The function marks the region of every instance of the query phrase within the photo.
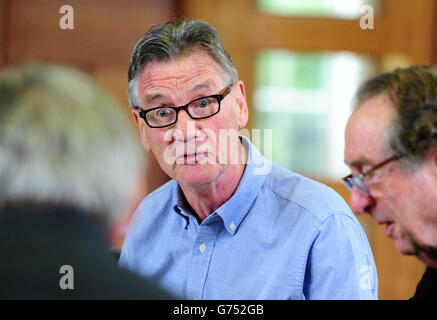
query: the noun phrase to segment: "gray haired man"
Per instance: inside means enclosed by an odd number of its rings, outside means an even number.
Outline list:
[[[351,204],[354,211],[359,214],[369,213],[376,223],[386,225],[385,234],[391,238],[400,253],[408,255],[415,255],[429,267],[417,290],[415,297],[419,299],[437,298],[437,272],[432,268],[437,268],[437,208],[435,202],[437,198],[437,68],[433,66],[418,66],[404,69],[398,69],[393,72],[380,75],[364,83],[357,94],[356,108],[349,120],[346,130],[345,161],[352,170],[352,174],[344,178],[345,183],[352,192]]]
[[[134,179],[143,169],[141,153],[127,121],[114,101],[87,76],[71,68],[52,65],[31,64],[26,66],[6,69],[0,73],[0,299],[165,299],[171,297],[151,283],[117,266],[116,258],[108,249],[107,239],[109,227],[114,223],[127,205],[128,194],[132,191]]]
[[[134,49],[129,70],[129,101],[145,149],[153,153],[161,167],[173,179],[149,195],[138,208],[132,227],[126,238],[120,260],[120,264],[153,279],[176,296],[189,299],[373,299],[377,297],[377,280],[373,257],[364,232],[346,204],[333,190],[274,164],[266,167],[271,170],[258,171],[257,165],[268,162],[249,140],[237,133],[247,124],[248,112],[245,88],[215,29],[205,21],[187,20],[179,23],[170,22],[152,27],[139,41]]]

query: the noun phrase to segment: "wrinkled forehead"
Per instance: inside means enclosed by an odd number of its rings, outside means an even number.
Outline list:
[[[204,51],[197,51],[187,55],[183,55],[171,60],[165,61],[153,61],[148,63],[144,68],[139,78],[139,82],[142,90],[149,90],[161,85],[166,86],[171,86],[181,88],[213,86],[216,89],[225,83],[224,73],[221,67],[209,54]]]

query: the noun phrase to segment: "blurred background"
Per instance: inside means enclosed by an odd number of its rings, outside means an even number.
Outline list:
[[[154,24],[176,19],[195,18],[206,20],[216,27],[246,86],[250,112],[249,129],[273,129],[272,161],[331,186],[349,202],[349,195],[340,178],[350,172],[343,162],[344,129],[351,110],[351,101],[358,84],[377,73],[411,65],[437,63],[437,0],[160,0],[0,0],[0,66],[16,64],[30,60],[68,64],[87,72],[102,86],[111,92],[126,113],[130,113],[126,98],[127,72],[131,52],[137,40]],[[369,217],[358,217],[370,241],[378,271],[380,299],[406,299],[411,297],[424,271],[424,265],[415,258],[402,256],[396,250],[392,241],[384,236],[384,226],[377,226]],[[139,180],[137,193],[132,195],[134,204],[140,202],[144,196],[169,179],[160,169],[156,162],[148,154],[149,162],[148,169]],[[69,4],[74,10],[74,30],[62,30],[59,23],[64,13],[59,13],[63,4]],[[131,214],[123,215],[114,245],[118,249],[122,243],[123,229]]]

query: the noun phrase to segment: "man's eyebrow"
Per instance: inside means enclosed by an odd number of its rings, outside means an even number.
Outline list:
[[[150,104],[157,100],[164,98],[163,97],[163,95],[158,93],[159,94],[156,94],[146,95],[145,100],[146,104]]]
[[[193,92],[198,91],[205,89],[208,89],[215,88],[215,87],[214,83],[210,80],[208,80],[204,82],[196,85],[189,91]]]
[[[346,165],[348,165],[350,167],[360,167],[364,165],[370,165],[373,163],[369,159],[364,156],[362,156],[354,160],[350,163],[348,163],[345,161],[344,161]]]
[[[208,89],[215,89],[216,87],[213,81],[209,80],[206,80],[206,81],[196,85],[190,89],[190,92],[193,93],[203,90]],[[146,104],[151,104],[157,101],[157,100],[161,100],[165,98],[164,94],[159,93],[155,93],[157,94],[153,94],[147,95],[145,96],[144,100]]]

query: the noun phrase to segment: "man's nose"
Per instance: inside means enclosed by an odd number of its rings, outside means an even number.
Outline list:
[[[179,140],[184,139],[182,140],[187,141],[195,137],[195,122],[184,109],[181,109],[178,114],[178,118],[176,123],[175,124],[174,128],[177,134],[174,136]]]
[[[369,213],[371,209],[376,203],[375,199],[370,195],[369,195],[362,190],[356,187],[353,187],[351,193],[351,207],[354,212],[358,214]]]

